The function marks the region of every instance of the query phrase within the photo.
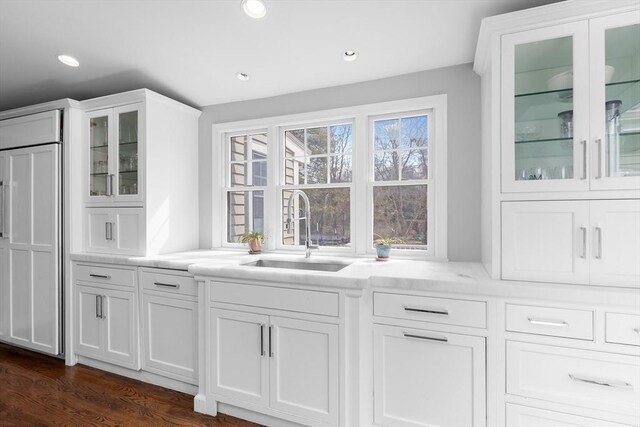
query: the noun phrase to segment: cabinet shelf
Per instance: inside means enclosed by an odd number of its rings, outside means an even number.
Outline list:
[[[570,97],[569,92],[573,92],[573,88],[566,88],[568,89],[554,90],[550,90],[534,92],[524,93],[515,95],[515,98],[523,98],[539,96],[544,95],[550,95],[548,94],[557,95],[561,98],[565,95],[568,99]]]
[[[558,142],[564,142],[571,141],[574,139],[569,137],[570,138],[557,138],[543,139],[521,140],[517,140],[516,139],[515,144],[520,144],[537,143]]]
[[[137,145],[138,143],[138,141],[129,141],[127,142],[119,142],[119,146],[128,146]]]
[[[99,173],[90,173],[91,176],[106,176],[107,174],[106,172],[103,172]]]
[[[108,144],[104,144],[106,145],[97,145],[89,147],[92,149],[97,149],[104,150],[108,148]]]
[[[119,172],[120,174],[129,173],[136,173],[139,171],[137,170],[120,170]]]

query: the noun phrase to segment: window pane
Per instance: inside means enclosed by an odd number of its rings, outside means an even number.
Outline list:
[[[352,156],[346,155],[340,156],[330,156],[330,183],[337,183],[352,182]]]
[[[231,182],[231,186],[243,186],[247,185],[246,174],[246,165],[243,163],[232,163],[230,166]]]
[[[250,160],[262,159],[266,159],[267,151],[267,134],[255,134],[251,136],[251,150]]]
[[[379,237],[388,238],[395,238],[401,240],[403,245],[423,246],[419,249],[426,249],[427,239],[427,185],[411,185],[409,186],[379,186],[373,188],[374,206],[374,240]]]
[[[296,130],[290,130],[285,132],[285,157],[293,157],[302,156],[305,154],[304,147],[304,129],[298,129]]]
[[[310,159],[307,168],[307,184],[320,184],[327,183],[327,157],[315,157]]]
[[[314,244],[322,246],[347,246],[350,242],[350,214],[351,210],[350,197],[350,188],[333,188],[331,189],[305,189],[304,192],[309,196],[311,211],[311,238]],[[305,216],[305,202],[299,195],[292,200],[293,223],[294,229],[290,231],[283,231],[283,245],[304,245],[306,230],[306,220],[296,220]],[[283,224],[287,217],[287,203],[291,191],[283,190]]]
[[[246,140],[248,136],[244,135],[237,136],[231,137],[230,143],[231,143],[230,153],[231,155],[231,161],[242,161],[246,160]]]
[[[317,128],[308,128],[306,136],[307,136],[307,155],[322,154],[327,154],[327,138],[328,140],[327,131],[327,127],[319,127]]]
[[[384,181],[399,180],[399,157],[397,152],[379,152],[375,154],[374,161],[374,175],[376,181]]]
[[[419,116],[415,117],[402,118],[402,146],[411,148],[416,147],[426,147],[428,138],[428,116]]]
[[[330,126],[330,145],[331,153],[350,153],[352,150],[352,124],[345,124],[347,125]]]
[[[264,191],[240,191],[238,192],[228,192],[227,197],[228,218],[227,231],[227,242],[233,243],[237,243],[239,238],[246,232],[257,231],[264,232]]]
[[[267,186],[267,161],[256,161],[252,163],[252,176],[251,185],[258,186]]]
[[[428,179],[427,168],[427,149],[421,149],[418,150],[401,151],[402,163],[402,180],[421,179]]]
[[[399,131],[399,120],[395,119],[391,119],[389,120],[380,120],[374,122],[374,147],[376,150],[391,149],[399,148],[399,142],[400,138]]]

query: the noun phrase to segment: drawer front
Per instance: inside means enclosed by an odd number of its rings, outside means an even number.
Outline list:
[[[593,311],[546,307],[506,304],[506,331],[572,338],[587,340],[593,340],[594,335],[593,318]]]
[[[520,396],[545,400],[566,404],[640,417],[640,357],[600,352],[509,341],[507,345],[507,379],[506,383],[507,393]]]
[[[135,277],[136,269],[117,268],[109,266],[89,264],[76,264],[74,274],[75,280],[123,286],[134,287],[136,283]]]
[[[405,295],[376,292],[374,296],[374,315],[379,316],[394,318],[473,327],[486,328],[486,306],[485,302]]]
[[[193,277],[186,276],[168,273],[164,271],[158,271],[150,269],[143,269],[140,276],[142,287],[145,290],[149,290],[160,291],[174,294],[178,294],[192,296],[197,296],[197,284]]]
[[[606,342],[613,343],[633,345],[640,346],[640,316],[631,314],[606,313]]]
[[[339,316],[339,302],[338,293],[283,288],[255,285],[238,284],[212,281],[211,301],[283,310],[330,316]]]
[[[560,426],[575,427],[629,427],[625,425],[601,420],[536,408],[529,407],[511,404],[506,404],[506,426],[511,427],[556,427]]]

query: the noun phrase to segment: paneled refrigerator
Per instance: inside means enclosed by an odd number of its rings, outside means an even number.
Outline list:
[[[61,111],[57,110],[0,121],[0,341],[58,356],[63,351],[62,340],[62,298],[61,227],[62,216],[61,193]]]

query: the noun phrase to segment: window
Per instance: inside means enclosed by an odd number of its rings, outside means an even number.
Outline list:
[[[265,216],[264,195],[267,184],[267,133],[256,133],[254,134],[228,135],[229,171],[227,179],[226,199],[227,213],[227,242],[232,243],[237,241],[245,232],[255,231],[264,232],[264,220]]]
[[[417,113],[371,118],[373,155],[373,176],[374,182],[372,188],[373,210],[373,240],[380,238],[391,238],[397,241],[395,248],[429,250],[429,204],[430,194],[429,165],[430,117],[428,112]]]
[[[221,206],[219,211],[214,210],[214,222],[220,218],[226,229],[213,228],[213,244],[239,248],[238,237],[248,231],[262,231],[266,237],[265,250],[299,250],[304,243],[307,217],[304,197],[292,197],[293,229],[285,228],[289,196],[296,190],[301,190],[309,197],[311,238],[321,254],[375,254],[373,243],[377,238],[395,238],[394,257],[406,257],[446,259],[447,250],[446,145],[446,94],[406,100],[216,125],[214,129],[214,147],[221,148],[217,155],[222,173],[214,176],[214,185],[223,191],[213,206]]]
[[[294,189],[303,189],[310,201],[311,241],[320,246],[348,246],[351,242],[351,184],[353,180],[352,154],[353,138],[353,127],[351,123],[340,123],[327,125],[284,129],[282,133],[284,144],[283,150],[282,187],[282,221],[286,220],[289,199]],[[304,245],[306,222],[307,218],[297,221],[292,230],[282,230],[282,245]],[[305,218],[304,200],[296,196],[292,201],[295,218]]]

